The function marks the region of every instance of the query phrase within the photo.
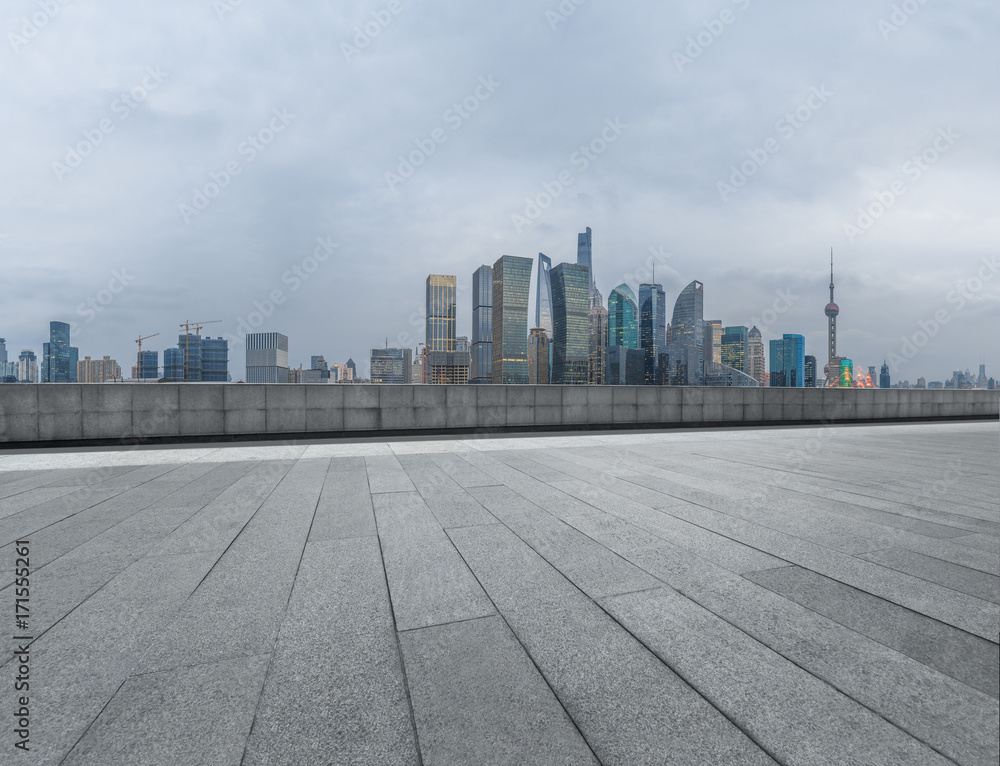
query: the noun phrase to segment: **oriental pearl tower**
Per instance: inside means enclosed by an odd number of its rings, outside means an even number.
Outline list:
[[[840,367],[840,359],[837,354],[836,345],[836,322],[840,307],[835,302],[834,293],[833,251],[831,247],[831,263],[830,300],[825,309],[825,313],[828,319],[828,362],[824,369],[827,380],[827,386],[839,385]]]

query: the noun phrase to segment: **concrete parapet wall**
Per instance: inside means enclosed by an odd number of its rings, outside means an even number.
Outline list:
[[[834,423],[924,419],[986,418],[1000,416],[1000,398],[995,390],[810,389],[717,387],[332,385],[173,384],[0,384],[0,445],[131,442],[137,440],[172,441],[354,435],[379,432],[388,434],[612,428],[656,428],[713,425],[766,425],[826,422]]]

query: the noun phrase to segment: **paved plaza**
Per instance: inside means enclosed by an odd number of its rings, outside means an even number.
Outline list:
[[[802,764],[985,765],[998,763],[998,614],[1000,610],[1000,430],[996,421],[856,426],[620,433],[103,450],[0,452],[0,542],[4,547],[3,631],[13,637],[15,540],[27,540],[30,551],[30,754],[15,749],[11,724],[18,664],[8,655],[3,671],[3,764],[102,766],[517,765]]]

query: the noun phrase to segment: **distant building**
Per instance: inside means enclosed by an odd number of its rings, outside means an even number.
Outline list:
[[[411,373],[410,384],[417,384],[422,383],[423,379],[422,370],[423,370],[422,363],[419,353],[415,353],[412,358],[413,358],[411,369]]]
[[[694,364],[697,357],[695,349],[687,344],[671,343],[666,345],[667,367],[666,385],[677,386],[687,385],[691,377],[690,367]]]
[[[527,384],[528,378],[527,345],[527,311],[532,263],[532,258],[504,255],[493,264],[493,334],[491,375],[493,384]]]
[[[288,337],[275,331],[265,333],[251,333],[246,336],[246,383],[287,383],[289,379],[288,346]]]
[[[75,361],[70,344],[70,327],[68,323],[52,321],[50,327],[49,342],[43,344],[43,352],[41,378],[41,382],[52,383],[60,383],[71,382],[76,376]]]
[[[806,355],[804,358],[804,368],[805,382],[804,384],[806,388],[812,388],[816,387],[817,378],[816,371],[816,357],[811,355]]]
[[[164,351],[164,358],[163,377],[166,381],[173,382],[183,382],[185,373],[185,360],[184,351],[179,348],[169,348]]]
[[[638,342],[638,327],[639,311],[636,297],[627,284],[623,283],[612,290],[609,295],[608,312],[608,345],[634,349],[639,347]]]
[[[372,384],[393,384],[397,385],[409,383],[412,365],[412,351],[408,348],[384,348],[382,349],[371,349],[370,362],[370,379]]]
[[[804,335],[784,334],[781,340],[770,340],[770,387],[803,387],[805,378]]]
[[[140,352],[137,357],[136,373],[135,377],[141,380],[157,380],[159,377],[159,352],[155,350],[145,350]]]
[[[528,383],[534,385],[544,385],[550,383],[550,370],[549,366],[550,350],[550,339],[544,328],[537,327],[531,329],[528,339]]]
[[[918,380],[915,386],[916,389],[926,389],[927,385],[926,378],[922,376],[917,378]]]
[[[588,275],[588,299],[596,289],[593,273],[592,252],[592,232],[590,227],[586,227],[585,232],[578,234],[577,265],[583,266],[587,269]]]
[[[37,359],[34,351],[30,349],[23,349],[20,354],[18,360],[18,382],[39,383],[39,373]]]
[[[647,361],[647,349],[625,349],[625,385],[634,386],[646,385]]]
[[[551,380],[553,384],[584,385],[589,381],[589,269],[581,264],[562,263],[551,270],[553,301],[553,340]]]
[[[474,272],[472,286],[472,334],[470,384],[488,384],[492,382],[492,361],[493,319],[492,296],[493,284],[492,267],[484,264]]]
[[[349,357],[349,358],[345,364],[345,366],[350,372],[350,380],[357,380],[358,376],[357,372],[356,365],[353,359]]]
[[[84,360],[79,361],[77,367],[77,382],[84,383],[101,383],[107,380],[115,380],[123,377],[119,364],[108,356],[104,356],[101,360],[92,360],[89,356],[85,356]]]
[[[184,373],[183,380],[187,382],[202,382],[202,337],[197,334],[185,333],[179,335],[177,347],[184,352]]]
[[[761,333],[755,325],[750,330],[748,334],[749,366],[745,371],[758,381],[761,386],[768,386],[769,378],[766,368],[764,347]]]
[[[425,342],[429,351],[438,351],[449,352],[455,350],[456,324],[456,277],[451,275],[442,275],[430,274],[426,281],[426,303]]]
[[[0,338],[0,364],[5,363],[8,361],[6,345],[5,346],[6,342],[5,338]]]
[[[624,346],[618,345],[610,345],[607,349],[605,381],[607,385],[625,385],[626,376],[627,350]]]
[[[704,356],[706,364],[711,363],[719,364],[723,363],[721,356],[721,347],[722,337],[724,332],[721,320],[705,320],[704,325],[704,337],[703,342]]]
[[[324,370],[329,371],[328,363],[323,355],[315,355],[310,357],[310,369],[317,370]]]
[[[889,366],[885,360],[881,368],[879,379],[879,388],[886,389],[891,388],[891,384]],[[923,388],[925,382],[924,378],[918,378],[917,388]]]
[[[745,326],[730,326],[724,328],[720,340],[720,363],[732,368],[751,375],[750,330]]]
[[[217,338],[206,337],[202,340],[201,349],[201,379],[206,382],[228,382],[229,376],[228,363],[229,359],[228,352],[228,340],[221,337]]]
[[[672,319],[672,345],[683,345],[689,348],[685,382],[674,385],[701,385],[704,372],[704,360],[703,345],[704,341],[703,318],[704,284],[698,281],[692,281],[680,293],[675,303]]]
[[[659,353],[663,351],[666,341],[666,315],[665,294],[660,284],[646,283],[639,285],[639,345],[644,351],[645,367],[643,384],[648,385],[655,385],[656,370]]]
[[[591,306],[589,312],[589,361],[588,382],[592,385],[603,385],[605,380],[607,360],[608,334],[608,311],[601,305]],[[592,296],[592,301],[600,295]]]
[[[553,334],[551,273],[551,259],[539,251],[536,279],[536,293],[535,326],[542,328],[551,340]]]

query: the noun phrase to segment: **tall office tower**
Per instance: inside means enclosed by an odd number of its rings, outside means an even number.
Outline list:
[[[353,359],[349,357],[349,358],[345,364],[346,369],[350,371],[349,374],[351,380],[357,380],[358,376],[357,372],[356,365]]]
[[[744,326],[725,327],[721,337],[720,350],[720,360],[721,364],[751,375],[750,330]]]
[[[926,378],[922,376],[918,377],[918,381],[914,387],[917,389],[926,389],[927,385]],[[883,366],[886,370],[886,374],[888,375],[888,367],[884,364]]]
[[[39,382],[38,365],[35,353],[32,349],[23,349],[20,354],[18,360],[18,380],[21,382],[35,383]]]
[[[287,383],[289,379],[288,346],[288,337],[275,331],[266,333],[251,333],[246,335],[246,383]]]
[[[703,327],[704,331],[703,343],[704,355],[706,366],[712,363],[722,363],[721,354],[721,341],[723,333],[723,329],[721,320],[705,320]]]
[[[804,387],[805,375],[804,335],[784,334],[781,340],[770,340],[770,387]]]
[[[815,356],[809,355],[804,356],[804,384],[806,388],[812,388],[816,387],[816,367],[817,361]]]
[[[669,344],[673,342],[672,337],[672,325],[669,321],[666,328],[665,335],[666,343]]]
[[[527,384],[528,378],[527,347],[527,312],[532,262],[532,258],[504,255],[493,264],[493,332],[491,376],[493,384]]]
[[[154,350],[144,350],[139,353],[137,360],[137,370],[138,378],[144,380],[157,380],[159,377],[159,352]]]
[[[584,232],[578,234],[577,265],[585,266],[588,271],[588,298],[596,289],[596,284],[593,273],[592,252],[592,232],[589,226]]]
[[[627,350],[624,346],[616,345],[609,345],[607,349],[606,363],[605,382],[608,385],[625,385],[627,358]]]
[[[824,370],[828,385],[839,385],[834,382],[841,374],[840,358],[837,354],[836,339],[836,323],[839,309],[834,299],[834,276],[833,251],[831,247],[830,262],[830,299],[824,310],[824,312],[828,319],[828,360]]]
[[[645,362],[644,385],[655,385],[655,380],[658,354],[663,351],[666,341],[665,294],[660,284],[643,283],[639,287],[639,343],[645,354]]]
[[[761,333],[755,325],[750,330],[748,334],[749,366],[745,371],[752,377],[762,386],[768,386],[764,346]]]
[[[77,366],[79,359],[79,348],[70,345],[69,350],[69,382],[78,382],[77,377]]]
[[[7,352],[5,344],[6,342],[4,338],[0,338],[0,363],[6,363],[8,360],[7,356]]]
[[[985,364],[981,363],[979,366],[979,372],[976,383],[976,388],[986,388],[988,383],[988,379],[985,372]]]
[[[640,349],[625,349],[626,362],[625,385],[633,386],[646,385],[646,349],[638,348]]]
[[[608,345],[634,349],[638,347],[638,322],[639,314],[638,305],[634,294],[627,284],[622,283],[612,290],[609,295],[608,312]]]
[[[470,374],[470,384],[490,384],[492,380],[491,370],[492,364],[492,310],[492,291],[493,287],[492,266],[484,265],[474,271],[472,285],[472,360]]]
[[[701,385],[704,374],[703,339],[703,315],[704,287],[700,281],[692,281],[680,293],[675,303],[672,320],[672,345],[683,345],[691,349],[688,356],[687,373],[687,380],[680,385]]]
[[[589,311],[589,349],[588,382],[592,385],[605,385],[606,373],[608,338],[608,311],[601,305],[592,306]]]
[[[881,368],[879,379],[879,388],[886,389],[891,388],[891,384],[889,368],[887,363],[885,360]],[[920,383],[925,380],[923,378],[919,378],[917,387],[922,388],[925,386]],[[982,372],[982,365],[981,367],[981,374]]]
[[[528,338],[528,383],[534,385],[544,385],[550,383],[550,367],[549,363],[550,353],[550,339],[544,328],[537,327],[532,329]]]
[[[411,368],[410,384],[418,384],[423,382],[423,367],[418,347],[413,354],[413,360]]]
[[[468,339],[460,336],[456,341],[456,348],[452,351],[425,351],[423,357],[423,372],[425,377],[422,382],[432,384],[464,385],[469,383],[469,377],[471,361]]]
[[[592,287],[589,300],[589,308],[603,307],[603,297],[601,292],[596,287]]]
[[[454,351],[456,332],[456,276],[431,274],[426,279],[426,333],[425,342],[429,351]]]
[[[584,385],[588,383],[589,365],[589,270],[581,264],[562,263],[551,270],[553,298],[553,343],[551,379],[553,384]]]
[[[217,338],[205,337],[201,342],[201,380],[208,382],[228,382],[229,376],[228,363],[229,359],[228,352],[228,340],[221,337]]]
[[[188,333],[179,334],[177,347],[184,351],[185,364],[184,381],[191,382],[202,382],[202,345],[203,341],[200,335]]]
[[[551,340],[553,332],[551,270],[551,259],[547,256],[540,252],[538,256],[538,262],[536,278],[536,293],[535,326],[544,329]]]
[[[5,362],[0,362],[0,383],[18,383],[18,362]]]
[[[164,351],[164,379],[170,382],[184,382],[184,350],[179,348],[169,348]]]
[[[410,379],[412,364],[412,351],[408,348],[385,348],[381,349],[371,349],[370,364],[370,379],[372,384],[407,384]]]
[[[50,335],[49,342],[44,345],[42,365],[42,382],[55,383],[71,382],[76,376],[75,364],[77,360],[72,358],[70,342],[70,327],[68,323],[53,321],[50,324]],[[73,367],[71,376],[71,362]]]
[[[121,369],[117,362],[108,356],[104,356],[102,360],[92,359],[86,355],[84,359],[78,362],[77,380],[81,383],[101,383],[107,380],[121,378]]]
[[[323,355],[315,355],[310,357],[310,369],[329,371],[328,363]]]

